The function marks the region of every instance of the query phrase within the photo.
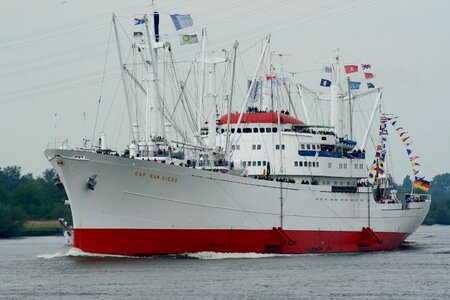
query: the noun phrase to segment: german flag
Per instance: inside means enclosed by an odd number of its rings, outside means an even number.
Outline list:
[[[425,180],[421,178],[417,178],[417,176],[414,182],[414,188],[417,188],[427,192],[429,191],[430,183],[430,182]]]

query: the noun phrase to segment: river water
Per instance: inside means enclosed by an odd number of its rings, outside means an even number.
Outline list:
[[[112,257],[87,254],[65,245],[63,237],[35,237],[0,240],[0,299],[347,299],[450,299],[450,226],[421,226],[398,251],[386,252],[340,254],[286,255],[230,254],[200,253],[187,256],[134,258],[126,257]]]

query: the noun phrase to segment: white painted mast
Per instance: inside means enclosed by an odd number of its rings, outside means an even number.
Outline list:
[[[216,66],[218,63],[222,63],[226,61],[226,58],[214,58],[212,57],[210,58],[197,59],[199,63],[205,64],[205,63],[209,65],[208,78],[208,82],[209,90],[207,95],[208,101],[208,105],[210,109],[210,112],[208,116],[208,146],[213,149],[216,145],[216,136],[217,138],[216,129],[216,121],[217,117],[216,110],[216,102],[217,96],[215,84],[215,80]]]
[[[148,25],[149,21],[147,15],[144,15],[147,39],[149,44],[151,60],[151,68],[148,69],[147,88],[147,98],[149,117],[149,124],[147,124],[148,128],[149,136],[146,136],[146,140],[150,139],[149,144],[150,148],[156,149],[157,147],[154,141],[157,137],[165,138],[161,105],[161,102],[159,89],[158,66],[158,61],[157,48],[154,43],[154,36],[150,30]]]
[[[132,124],[133,130],[132,129],[134,141],[138,141],[139,140],[139,136],[138,125],[133,119],[131,109],[129,96],[126,83],[125,76],[125,70],[126,70],[125,66],[123,62],[122,54],[119,37],[117,28],[116,19],[116,15],[113,13],[112,19],[113,23],[117,46],[120,66],[121,70],[121,78],[123,85],[126,103],[127,105],[127,110],[130,122]],[[137,128],[136,130],[134,129]]]
[[[335,63],[332,64],[333,70],[333,75],[330,94],[331,106],[330,116],[331,126],[334,127],[334,131],[337,137],[344,137],[344,104],[342,95],[341,91],[342,89],[340,85],[340,76],[339,55],[339,51],[335,58]]]
[[[199,141],[200,144],[202,140],[201,138],[202,118],[203,113],[204,85],[205,77],[204,64],[203,60],[205,59],[205,55],[206,37],[207,33],[206,32],[206,28],[202,28],[202,45],[201,49],[200,58],[198,61],[200,65],[199,96],[199,106],[197,118],[197,128],[198,132],[197,133],[199,137],[198,141]]]

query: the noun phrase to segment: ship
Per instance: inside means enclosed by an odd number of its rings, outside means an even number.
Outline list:
[[[202,30],[202,49],[196,61],[209,83],[209,91],[205,92],[205,85],[199,85],[201,100],[204,104],[190,122],[195,131],[189,139],[181,133],[176,139],[171,130],[185,126],[165,116],[159,87],[158,52],[171,50],[167,42],[160,42],[158,31],[149,29],[150,20],[144,15],[143,21],[150,46],[137,49],[149,55],[147,86],[142,88],[146,95],[144,126],[129,117],[133,140],[122,150],[109,149],[103,133],[97,146],[71,149],[66,145],[46,149],[45,155],[55,170],[68,195],[73,219],[73,245],[83,251],[93,253],[138,256],[178,254],[199,252],[268,253],[292,254],[357,252],[394,250],[421,225],[429,210],[431,199],[428,194],[413,191],[399,198],[386,171],[381,171],[384,154],[384,135],[389,116],[380,116],[381,155],[377,155],[374,168],[366,162],[371,160],[366,152],[369,128],[361,143],[355,142],[344,113],[346,105],[350,105],[357,95],[342,88],[339,55],[334,57],[330,90],[330,122],[319,125],[301,119],[289,100],[277,102],[273,93],[263,93],[264,90],[284,89],[285,81],[270,73],[261,75],[261,65],[267,52],[270,36],[266,37],[253,78],[249,80],[248,89],[240,111],[232,111],[232,91],[223,97],[226,105],[220,106],[214,82],[215,69],[218,64],[233,63],[228,57],[207,57],[205,47],[206,30]],[[368,128],[373,126],[383,91],[379,88]],[[122,77],[130,73],[121,61]],[[220,115],[218,107],[225,107]],[[155,21],[160,15],[153,13]],[[213,111],[205,118],[206,111]]]

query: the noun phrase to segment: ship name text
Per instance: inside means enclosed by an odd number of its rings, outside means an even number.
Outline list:
[[[161,175],[160,174],[144,172],[137,171],[133,174],[136,176],[141,177],[151,178],[150,179],[163,181],[172,183],[176,183],[178,179],[179,178],[169,176]]]

